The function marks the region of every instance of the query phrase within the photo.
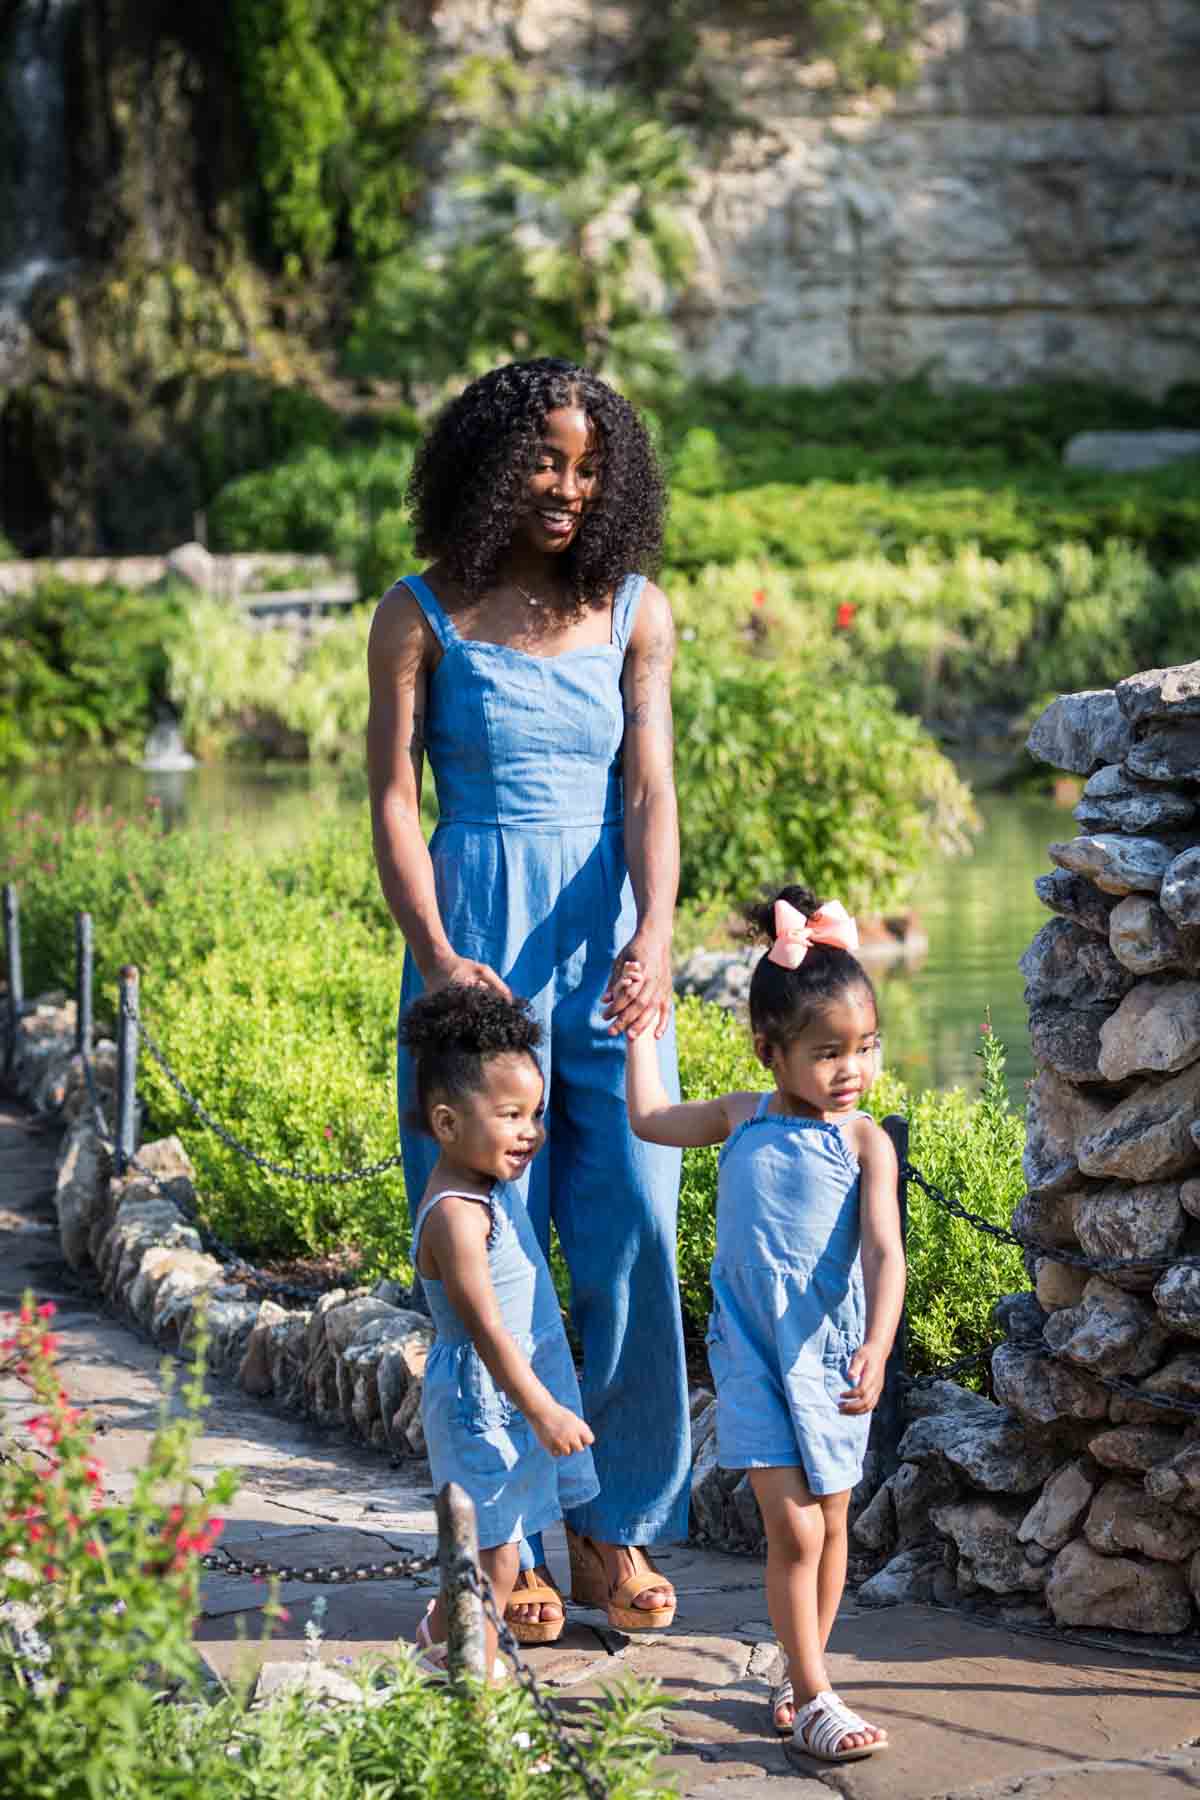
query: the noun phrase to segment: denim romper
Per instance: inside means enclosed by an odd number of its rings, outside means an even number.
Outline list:
[[[686,1536],[690,1472],[686,1366],[675,1261],[680,1151],[634,1138],[625,1103],[625,1040],[610,1035],[601,1000],[615,956],[637,929],[636,904],[626,864],[622,771],[624,658],[646,580],[631,574],[615,590],[610,642],[539,658],[509,646],[463,638],[422,577],[404,578],[443,651],[428,680],[425,737],[439,802],[439,822],[430,844],[436,895],[448,940],[458,954],[488,963],[531,1007],[545,1034],[538,1056],[546,1084],[546,1144],[517,1184],[545,1256],[553,1220],[571,1279],[571,1316],[582,1350],[583,1413],[592,1429],[600,1495],[567,1518],[572,1528],[602,1540],[637,1544]],[[424,1191],[438,1150],[430,1138],[407,1127],[413,1085],[408,1054],[401,1049],[397,1071],[405,1181],[412,1208]],[[658,1048],[661,1075],[672,1098],[679,1092],[673,1020]],[[401,1007],[423,991],[411,954],[405,960]]]
[[[850,1490],[861,1477],[871,1416],[840,1413],[838,1399],[850,1385],[847,1363],[865,1336],[865,1299],[859,1254],[859,1166],[839,1124],[767,1112],[775,1093],[764,1093],[754,1115],[735,1129],[719,1153],[716,1253],[712,1273],[714,1305],[706,1344],[717,1393],[717,1446],[720,1466],[732,1469],[800,1466],[814,1496]]]
[[[517,1406],[495,1383],[437,1279],[422,1277],[436,1333],[425,1370],[421,1410],[434,1488],[452,1480],[460,1484],[475,1504],[481,1549],[517,1541],[562,1518],[563,1508],[589,1501],[599,1490],[589,1449],[556,1460],[545,1450]],[[553,1283],[522,1201],[510,1184],[497,1184],[488,1201],[475,1194],[462,1196],[489,1207],[491,1222],[488,1240],[489,1271],[504,1324],[547,1389],[563,1405],[581,1414],[579,1389]],[[423,1227],[434,1208],[454,1190],[446,1189],[421,1204],[414,1230],[412,1256],[415,1263]]]

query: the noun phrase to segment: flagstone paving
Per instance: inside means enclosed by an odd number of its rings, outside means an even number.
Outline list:
[[[599,1611],[575,1607],[559,1644],[529,1650],[529,1661],[568,1719],[580,1700],[629,1674],[656,1680],[666,1701],[663,1776],[688,1800],[828,1800],[831,1787],[849,1800],[1003,1800],[1180,1800],[1200,1794],[1200,1667],[1162,1647],[1113,1638],[1085,1644],[996,1626],[965,1614],[921,1606],[861,1610],[849,1596],[834,1631],[831,1660],[835,1683],[848,1702],[888,1728],[892,1743],[886,1755],[834,1768],[809,1762],[792,1767],[769,1728],[766,1701],[777,1658],[763,1597],[761,1565],[752,1560],[674,1544],[655,1552],[680,1594],[677,1621],[669,1631],[631,1638],[609,1629]],[[242,1480],[222,1541],[236,1556],[289,1564],[384,1562],[402,1550],[425,1552],[434,1546],[433,1496],[427,1465],[387,1458],[215,1382],[194,1462],[200,1478],[233,1466]],[[0,1308],[11,1308],[26,1285],[58,1304],[64,1384],[95,1418],[109,1489],[127,1493],[159,1412],[161,1353],[131,1325],[112,1316],[59,1258],[50,1200],[56,1139],[0,1102]],[[432,1591],[431,1578],[323,1588],[285,1582],[280,1595],[292,1616],[264,1641],[264,1586],[240,1575],[211,1574],[204,1578],[197,1641],[215,1672],[301,1660],[315,1590],[326,1596],[322,1659],[332,1666],[409,1640]],[[0,1382],[6,1424],[16,1429],[34,1411],[19,1382]],[[549,1538],[550,1561],[565,1580],[566,1558],[560,1531]]]

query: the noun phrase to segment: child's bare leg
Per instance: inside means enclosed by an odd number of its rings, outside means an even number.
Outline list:
[[[519,1544],[515,1542],[480,1551],[480,1564],[483,1573],[490,1582],[497,1612],[502,1617],[509,1602],[519,1569]],[[489,1682],[497,1654],[497,1633],[485,1616],[485,1666],[489,1673]]]
[[[767,1575],[768,1609],[776,1634],[784,1648],[797,1707],[831,1687],[823,1654],[844,1586],[846,1559],[846,1516],[849,1494],[818,1498],[811,1493],[800,1468],[750,1470],[751,1482],[763,1516],[768,1544]],[[858,1748],[886,1735],[872,1728],[866,1733],[847,1733],[838,1748]],[[783,1707],[777,1717],[783,1726],[790,1721]]]
[[[821,1646],[823,1652],[827,1647],[844,1591],[848,1557],[848,1514],[850,1490],[841,1493],[819,1497],[825,1528],[824,1544],[818,1570],[817,1597]]]
[[[498,1613],[502,1616],[510,1598],[519,1568],[519,1545],[515,1542],[480,1551],[480,1568],[490,1582]],[[429,1616],[430,1637],[435,1644],[445,1643],[448,1633],[448,1622],[444,1594],[440,1594]],[[485,1617],[485,1667],[490,1673],[497,1658],[497,1638],[495,1630]]]

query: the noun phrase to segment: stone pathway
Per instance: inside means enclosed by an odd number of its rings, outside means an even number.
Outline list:
[[[1125,1645],[1090,1647],[987,1625],[966,1615],[916,1605],[879,1611],[845,1604],[831,1645],[835,1681],[848,1701],[889,1727],[893,1748],[883,1757],[830,1769],[793,1770],[766,1727],[766,1695],[776,1657],[757,1562],[682,1546],[666,1546],[659,1557],[681,1595],[678,1622],[670,1631],[634,1640],[607,1628],[601,1613],[577,1608],[559,1644],[529,1652],[531,1663],[565,1710],[625,1672],[656,1678],[670,1704],[664,1719],[671,1741],[661,1767],[688,1800],[829,1800],[830,1788],[851,1800],[1001,1800],[1180,1800],[1200,1793],[1200,1669]],[[222,1541],[235,1551],[293,1563],[387,1559],[394,1549],[431,1549],[434,1531],[428,1467],[412,1461],[397,1467],[338,1433],[326,1433],[216,1383],[195,1463],[201,1476],[232,1465],[243,1482]],[[11,1308],[26,1285],[58,1304],[64,1385],[97,1419],[108,1484],[117,1495],[128,1491],[158,1413],[160,1353],[131,1326],[109,1316],[60,1261],[49,1200],[56,1138],[35,1128],[20,1109],[0,1103],[0,1308]],[[292,1616],[267,1647],[261,1641],[263,1588],[243,1578],[207,1576],[197,1639],[214,1670],[301,1659],[314,1589],[294,1583],[281,1591]],[[404,1581],[326,1590],[325,1661],[356,1657],[409,1638],[432,1590]],[[20,1383],[0,1383],[7,1424],[17,1427],[32,1411]],[[550,1538],[551,1559],[565,1580],[565,1552],[560,1535]]]

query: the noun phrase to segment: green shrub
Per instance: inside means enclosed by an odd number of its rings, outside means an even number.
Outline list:
[[[399,508],[412,465],[413,449],[410,443],[388,437],[375,446],[336,450],[314,445],[271,468],[240,477],[223,488],[211,504],[209,526],[213,547],[222,550],[265,550],[327,553],[351,562],[370,533],[373,519]]]
[[[1024,1122],[1010,1109],[1003,1078],[1003,1052],[990,1032],[982,1040],[983,1081],[980,1098],[971,1101],[962,1091],[912,1093],[885,1071],[866,1102],[876,1117],[904,1114],[910,1125],[910,1159],[932,1183],[994,1223],[1007,1225],[1024,1189],[1021,1162]],[[955,1219],[910,1185],[908,1192],[908,1361],[910,1372],[921,1374],[956,1356],[983,1348],[996,1338],[990,1310],[997,1297],[1029,1286],[1020,1252]],[[745,1026],[723,1010],[691,998],[681,1001],[677,1012],[681,1085],[686,1097],[696,1099],[744,1088],[760,1091],[770,1084],[752,1050]],[[679,1273],[685,1321],[690,1334],[702,1335],[711,1306],[710,1265],[715,1251],[717,1148],[686,1151],[680,1192]]]
[[[753,557],[794,569],[873,553],[899,562],[913,549],[948,558],[971,546],[994,558],[1025,552],[1049,553],[1065,538],[1098,549],[1115,537],[1142,549],[1155,563],[1170,564],[1194,555],[1200,524],[1200,492],[1193,465],[1177,465],[1144,476],[1098,477],[1068,472],[1034,481],[1011,478],[992,486],[953,477],[894,485],[878,478],[774,481],[715,494],[676,493],[669,513],[665,547],[666,564],[686,570]]]
[[[193,605],[170,650],[169,693],[179,711],[186,742],[204,757],[251,744],[324,762],[361,759],[367,708],[366,647],[372,608],[355,608],[326,625],[311,639],[255,627],[235,605],[201,597]]]
[[[837,896],[852,908],[888,908],[902,899],[933,845],[950,854],[964,848],[975,819],[968,790],[916,721],[898,714],[886,690],[849,683],[837,687],[790,666],[716,655],[681,657],[676,688],[677,780],[682,828],[681,896],[728,894],[738,897],[765,880],[797,876],[822,893]]]
[[[1159,401],[1099,382],[1050,381],[1009,388],[934,386],[924,377],[883,383],[857,379],[822,387],[755,387],[737,376],[722,381],[694,381],[662,407],[664,440],[670,455],[694,430],[711,432],[722,446],[724,486],[756,485],[769,480],[794,480],[789,458],[854,455],[858,471],[899,478],[903,469],[958,481],[978,465],[1016,473],[1036,468],[1040,479],[1062,476],[1061,454],[1068,439],[1081,431],[1194,425],[1198,395],[1196,387],[1180,387]],[[886,458],[915,458],[889,467]],[[832,468],[825,475],[844,478]]]
[[[1200,635],[1200,563],[1158,574],[1143,553],[1117,541],[1096,549],[1065,541],[1043,556],[1021,551],[1000,560],[966,547],[948,559],[913,549],[900,561],[868,555],[792,570],[746,561],[667,579],[688,662],[690,641],[707,654],[748,649],[837,684],[858,680],[887,683],[904,708],[927,719],[957,720],[982,705],[1019,713],[1044,694],[1111,685],[1133,670],[1187,660]]]
[[[81,752],[132,760],[140,758],[157,701],[165,696],[169,649],[182,624],[183,608],[176,596],[136,594],[109,587],[96,588],[54,579],[3,603],[4,632],[0,639],[0,762],[14,763]]]

